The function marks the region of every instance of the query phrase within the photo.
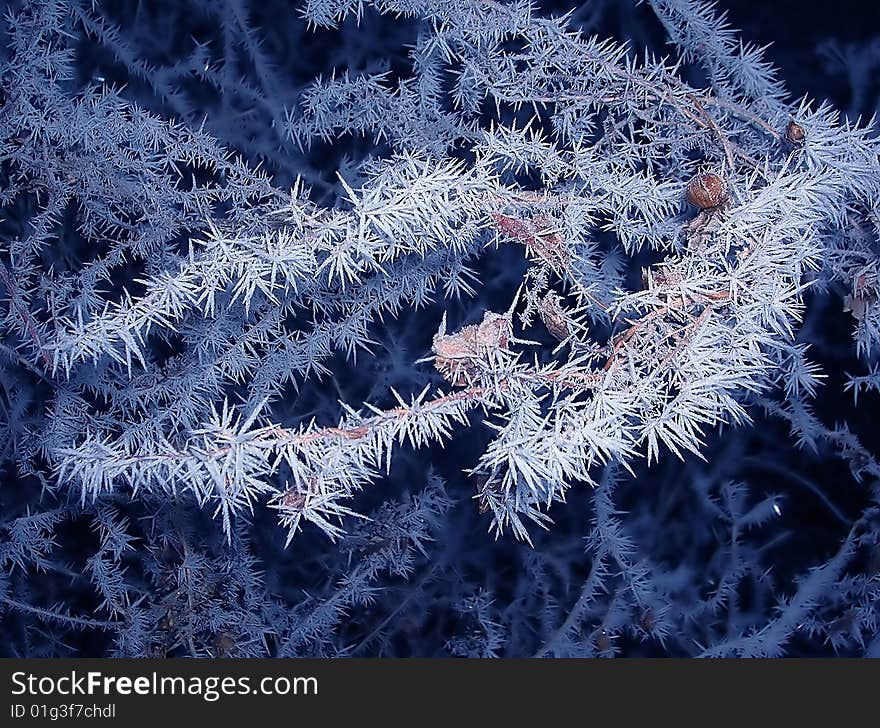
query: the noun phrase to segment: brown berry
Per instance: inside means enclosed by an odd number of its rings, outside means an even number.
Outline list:
[[[803,144],[806,138],[805,128],[793,120],[791,120],[786,127],[785,138],[791,145],[799,146]]]
[[[693,178],[688,184],[686,190],[686,197],[689,203],[702,209],[711,209],[720,206],[727,198],[726,184],[719,175],[712,173],[702,173]]]

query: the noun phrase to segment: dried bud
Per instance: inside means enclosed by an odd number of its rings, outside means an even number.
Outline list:
[[[560,297],[551,292],[545,295],[539,302],[537,307],[540,318],[550,333],[557,339],[561,341],[565,340],[570,336],[571,332],[568,318],[562,308]]]
[[[310,496],[318,492],[320,485],[318,479],[315,475],[309,475],[306,481],[306,489],[298,487],[289,488],[275,497],[272,505],[282,511],[290,513],[300,511],[307,505]]]
[[[293,511],[300,510],[306,503],[306,495],[293,489],[289,489],[280,496],[279,505],[283,510]]]
[[[224,631],[217,634],[213,641],[214,653],[214,657],[228,657],[236,646],[236,641],[234,635]]]
[[[686,196],[689,203],[702,209],[711,209],[720,206],[727,198],[726,184],[719,175],[712,173],[704,173],[696,176],[687,184]]]
[[[854,318],[861,322],[866,317],[869,307],[869,303],[868,299],[848,294],[843,298],[843,311],[851,313]]]
[[[639,619],[639,624],[642,628],[644,630],[649,633],[653,631],[656,625],[656,617],[653,611],[649,607],[642,610]]]
[[[488,363],[496,353],[506,350],[512,333],[510,317],[486,311],[481,324],[463,327],[459,332],[449,335],[445,334],[445,320],[440,332],[434,337],[433,346],[435,357],[435,368],[454,386],[466,386],[476,378],[479,370],[478,362]]]
[[[806,138],[806,133],[804,128],[792,119],[788,124],[785,131],[785,139],[791,144],[795,146],[801,146],[804,142]]]

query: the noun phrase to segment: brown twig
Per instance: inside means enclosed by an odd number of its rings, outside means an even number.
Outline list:
[[[17,312],[36,349],[40,354],[42,359],[48,370],[51,371],[52,363],[50,358],[47,353],[41,340],[37,329],[31,318],[28,310],[21,302],[16,291],[14,282],[4,262],[0,261],[0,278],[2,278],[9,295],[10,304]]]

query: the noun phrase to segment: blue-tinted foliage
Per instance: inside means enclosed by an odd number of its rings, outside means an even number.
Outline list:
[[[877,108],[880,26],[867,10],[857,36],[843,23],[839,35],[765,49],[758,44],[774,32],[735,2],[737,32],[719,6],[694,0],[592,0],[581,6],[501,0],[268,0],[14,0],[6,11],[0,70],[0,468],[0,652],[20,656],[744,656],[880,654],[880,470],[874,433],[880,383],[880,147],[872,115]],[[807,55],[822,67],[812,80],[795,71]]]

